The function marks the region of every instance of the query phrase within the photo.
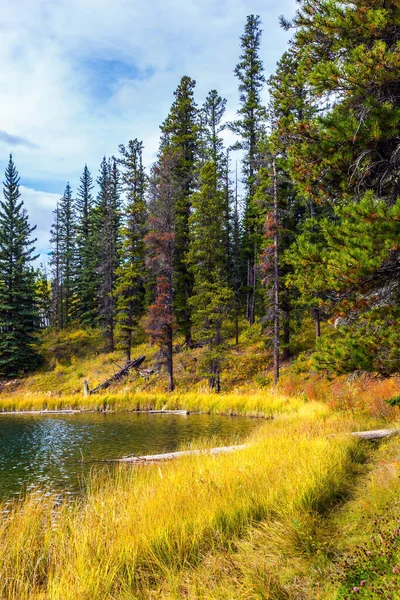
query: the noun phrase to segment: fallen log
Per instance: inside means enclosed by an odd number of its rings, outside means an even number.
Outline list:
[[[384,429],[380,430],[375,430],[356,432],[352,432],[351,435],[358,438],[366,440],[376,440],[400,434],[400,429]]]
[[[184,456],[208,454],[212,455],[216,455],[243,449],[247,447],[247,445],[239,445],[237,446],[230,446],[201,450],[194,450],[180,451],[162,454],[138,456],[133,455],[129,455],[120,459],[117,459],[118,462],[133,463],[137,462],[142,463],[148,463],[169,460],[182,457]]]
[[[136,412],[148,414],[164,414],[185,415],[189,415],[191,411],[187,410],[177,410],[162,409],[158,410],[147,410],[133,411]]]
[[[44,409],[40,410],[25,410],[17,411],[19,410],[11,411],[0,411],[0,415],[37,415],[70,414],[74,414],[84,412],[79,409],[57,409],[51,410]]]
[[[84,396],[91,395],[95,393],[99,392],[111,386],[112,384],[120,381],[128,375],[131,369],[139,369],[146,357],[143,355],[136,359],[129,361],[116,373],[111,377],[106,380],[102,383],[95,387],[94,389],[90,390],[87,382],[85,379],[84,386]]]
[[[216,455],[228,452],[245,449],[249,444],[245,444],[243,445],[220,447],[202,450],[191,450],[152,455],[148,455],[138,456],[133,454],[117,459],[106,459],[100,462],[128,463],[129,464],[149,464],[192,455]],[[351,435],[361,439],[370,440],[381,439],[400,434],[400,429],[387,429],[383,430],[375,430],[359,432],[352,432]],[[166,412],[168,411],[150,411],[148,412]],[[171,411],[176,413],[177,411]]]
[[[216,455],[243,449],[249,445],[244,445],[230,446],[199,450],[190,450],[173,452],[161,454],[139,456],[132,454],[121,458],[111,459],[89,460],[83,460],[80,462],[97,462],[114,463],[137,464],[150,464],[192,455]]]

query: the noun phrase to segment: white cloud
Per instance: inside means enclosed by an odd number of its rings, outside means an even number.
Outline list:
[[[21,199],[24,203],[24,207],[27,211],[30,225],[32,226],[36,225],[36,230],[32,233],[32,237],[37,238],[35,245],[37,253],[41,254],[41,261],[47,262],[46,255],[49,249],[49,234],[51,226],[53,222],[53,211],[60,196],[57,194],[39,191],[20,185]]]
[[[240,52],[239,41],[248,13],[261,14],[264,32],[261,52],[267,75],[273,72],[276,62],[285,49],[288,36],[278,25],[278,16],[282,13],[290,17],[294,12],[294,0],[195,0],[115,0],[111,3],[107,0],[18,0],[3,5],[0,29],[0,52],[3,60],[0,75],[0,131],[31,142],[14,148],[14,158],[21,177],[35,188],[34,180],[48,182],[46,188],[58,193],[48,194],[32,189],[24,192],[32,207],[28,207],[32,220],[44,219],[40,231],[49,225],[47,211],[62,193],[67,179],[76,190],[83,167],[86,162],[95,178],[102,155],[116,153],[119,145],[136,136],[145,142],[145,163],[151,163],[158,146],[159,128],[173,100],[173,92],[183,74],[191,75],[197,82],[196,96],[200,104],[210,89],[215,88],[228,99],[229,114],[233,115],[237,106],[237,82],[232,73]],[[135,78],[128,69],[107,74],[106,61],[113,61],[137,71],[139,77]],[[0,137],[0,160],[5,163],[12,148]],[[103,72],[95,70],[103,64]]]

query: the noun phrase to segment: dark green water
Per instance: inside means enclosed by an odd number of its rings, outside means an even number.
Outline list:
[[[173,451],[196,438],[214,438],[215,445],[229,441],[242,439],[260,424],[258,420],[205,415],[188,415],[116,413],[81,413],[77,414],[39,415],[0,415],[0,499],[7,499],[27,491],[41,494],[56,493],[64,497],[70,494],[75,494],[84,488],[84,478],[93,467],[93,463],[81,461],[82,457],[87,460],[117,458],[129,454],[142,455]]]

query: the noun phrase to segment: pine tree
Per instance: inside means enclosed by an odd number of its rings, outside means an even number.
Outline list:
[[[398,81],[400,29],[400,8],[397,2],[366,0],[344,3],[337,0],[304,0],[291,23],[283,22],[284,26],[294,28],[295,32],[291,45],[294,53],[302,57],[294,74],[306,81],[309,97],[314,97],[319,109],[317,117],[301,120],[293,130],[291,147],[292,175],[305,194],[311,194],[322,202],[328,197],[332,199],[360,197],[365,190],[371,189],[392,204],[400,193],[398,149],[399,143],[400,96],[398,92]]]
[[[186,343],[190,346],[191,340],[191,317],[189,303],[189,299],[192,294],[193,278],[188,266],[186,258],[189,246],[189,219],[191,207],[190,200],[195,184],[195,168],[198,149],[198,113],[194,98],[195,81],[184,75],[174,95],[175,99],[168,116],[161,128],[162,132],[161,155],[164,151],[174,156],[173,167],[173,175],[176,192],[174,196],[174,224],[175,240],[173,274],[175,298],[174,302],[176,321],[179,329],[185,335]]]
[[[246,200],[243,223],[244,227],[242,257],[247,273],[247,287],[246,316],[250,324],[254,324],[255,314],[256,288],[256,264],[262,241],[262,230],[258,213],[257,206],[254,201],[257,173],[259,166],[259,146],[264,129],[264,123],[266,116],[265,108],[262,103],[261,96],[265,81],[263,64],[259,56],[259,52],[261,40],[260,17],[249,14],[241,40],[242,54],[234,72],[239,81],[240,102],[241,106],[238,112],[238,119],[229,124],[233,132],[240,136],[240,140],[234,147],[244,150],[243,173],[246,195]]]
[[[220,391],[220,377],[222,358],[222,325],[232,307],[233,293],[227,283],[225,247],[226,232],[225,207],[226,200],[224,190],[218,187],[218,176],[216,163],[208,161],[200,171],[200,190],[192,196],[192,203],[193,211],[190,218],[190,226],[191,238],[188,259],[194,278],[193,295],[190,300],[193,313],[193,320],[197,327],[199,336],[205,336],[208,343],[208,350],[204,358],[211,388]]]
[[[127,200],[124,223],[121,229],[122,242],[120,252],[120,264],[116,272],[116,281],[114,293],[117,300],[117,319],[119,327],[119,337],[126,354],[127,361],[131,360],[131,348],[133,335],[144,312],[145,292],[145,241],[147,208],[145,198],[145,174],[142,162],[143,144],[136,139],[130,141],[127,148],[123,145],[118,146],[122,157],[118,159],[118,165],[123,169],[121,178],[123,187]]]
[[[148,252],[148,265],[153,274],[155,281],[153,302],[148,306],[147,329],[152,343],[156,343],[164,354],[169,381],[168,386],[169,391],[174,391],[173,346],[173,341],[175,325],[174,316],[173,272],[175,244],[175,228],[174,221],[175,199],[177,191],[176,182],[174,174],[179,160],[175,154],[164,151],[153,168],[150,180],[150,202],[149,209],[150,213],[148,221],[149,232],[145,240]]]
[[[323,255],[327,264],[330,260],[327,249],[335,256],[335,252],[325,237],[323,221],[337,222],[337,206],[342,204],[352,210],[352,205],[362,199],[364,190],[369,190],[392,205],[399,195],[398,126],[400,106],[396,68],[399,64],[398,44],[400,39],[400,11],[396,4],[364,0],[354,3],[332,1],[304,0],[292,22],[282,24],[295,28],[290,50],[278,69],[274,96],[279,98],[281,116],[278,126],[280,135],[284,137],[288,169],[297,190],[303,197],[306,213],[296,243],[297,255],[290,253],[288,281],[299,286],[303,303],[308,302],[316,321],[316,334],[320,335],[320,313],[327,311],[331,318],[336,312],[327,300],[331,293],[327,278],[323,274],[320,283],[314,277],[311,256],[318,261]],[[362,328],[360,320],[363,310],[353,312],[353,325],[347,317],[347,331],[357,339]],[[378,313],[371,311],[368,317],[372,329],[373,315],[377,317],[376,328],[380,328]],[[379,276],[380,282],[375,291],[369,290],[369,294],[379,297],[382,283]],[[302,262],[308,252],[308,268],[303,271]],[[328,339],[318,341],[318,347],[330,343]],[[330,358],[335,362],[333,350]]]
[[[285,361],[291,357],[290,338],[293,319],[292,314],[296,305],[296,322],[311,308],[316,324],[316,333],[320,336],[320,314],[314,303],[311,307],[298,306],[298,291],[284,282],[293,267],[284,261],[284,254],[299,234],[308,218],[320,218],[331,212],[331,204],[327,202],[321,205],[314,194],[304,195],[293,180],[291,169],[293,163],[290,153],[297,128],[314,118],[319,111],[314,99],[309,93],[308,86],[303,74],[303,64],[307,59],[301,52],[292,47],[281,57],[276,72],[269,80],[271,100],[269,111],[272,119],[272,129],[269,142],[271,150],[277,158],[276,163],[277,176],[279,183],[279,264],[280,280],[279,284],[281,320],[283,333],[282,346],[283,350],[282,357]]]
[[[95,247],[94,200],[92,193],[94,187],[93,180],[87,165],[85,165],[80,181],[75,204],[76,223],[76,314],[81,324],[93,327],[97,322],[97,283]]]
[[[39,361],[39,357],[36,349],[37,341],[36,333],[39,327],[39,320],[35,302],[35,285],[32,261],[36,259],[33,243],[37,240],[31,239],[31,235],[35,228],[29,225],[28,216],[20,197],[18,173],[11,156],[5,174],[5,179],[3,191],[4,201],[0,201],[0,367],[0,376],[4,378],[14,378],[36,367]]]
[[[372,192],[368,192],[359,202],[336,207],[334,218],[325,218],[318,221],[308,221],[306,230],[297,239],[287,256],[294,266],[291,282],[297,286],[305,302],[309,302],[317,295],[318,307],[328,311],[336,327],[327,338],[318,342],[316,360],[318,367],[341,373],[358,369],[379,373],[386,376],[398,372],[400,366],[399,347],[400,339],[398,323],[400,316],[399,306],[400,294],[400,199],[390,208],[383,200],[375,198]]]

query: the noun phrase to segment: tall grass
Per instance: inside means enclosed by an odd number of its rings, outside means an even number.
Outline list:
[[[305,514],[323,515],[347,492],[359,458],[358,442],[348,436],[330,436],[334,432],[351,430],[352,424],[348,421],[328,418],[327,414],[308,409],[308,418],[292,416],[263,425],[253,435],[250,446],[236,453],[217,456],[206,455],[186,457],[175,462],[137,468],[121,468],[114,476],[105,475],[92,479],[85,501],[56,508],[50,502],[27,500],[17,505],[2,519],[0,527],[0,598],[17,600],[90,600],[147,598],[194,598],[229,597],[217,594],[218,582],[208,596],[182,585],[187,574],[203,567],[209,558],[219,556],[222,561],[243,540],[249,539],[253,527],[258,524],[267,527],[277,521],[291,523],[302,520]],[[233,598],[240,598],[242,581],[237,580]],[[267,595],[245,597],[283,597]]]
[[[298,411],[304,404],[304,399],[294,397],[290,398],[271,390],[250,394],[236,393],[222,394],[194,392],[169,394],[171,393],[132,391],[127,387],[117,392],[113,392],[106,394],[96,394],[85,398],[80,395],[69,395],[55,396],[47,394],[16,394],[0,396],[0,411],[73,409],[100,410],[128,410],[171,409],[185,409],[194,412],[265,417],[270,417],[276,414]]]

